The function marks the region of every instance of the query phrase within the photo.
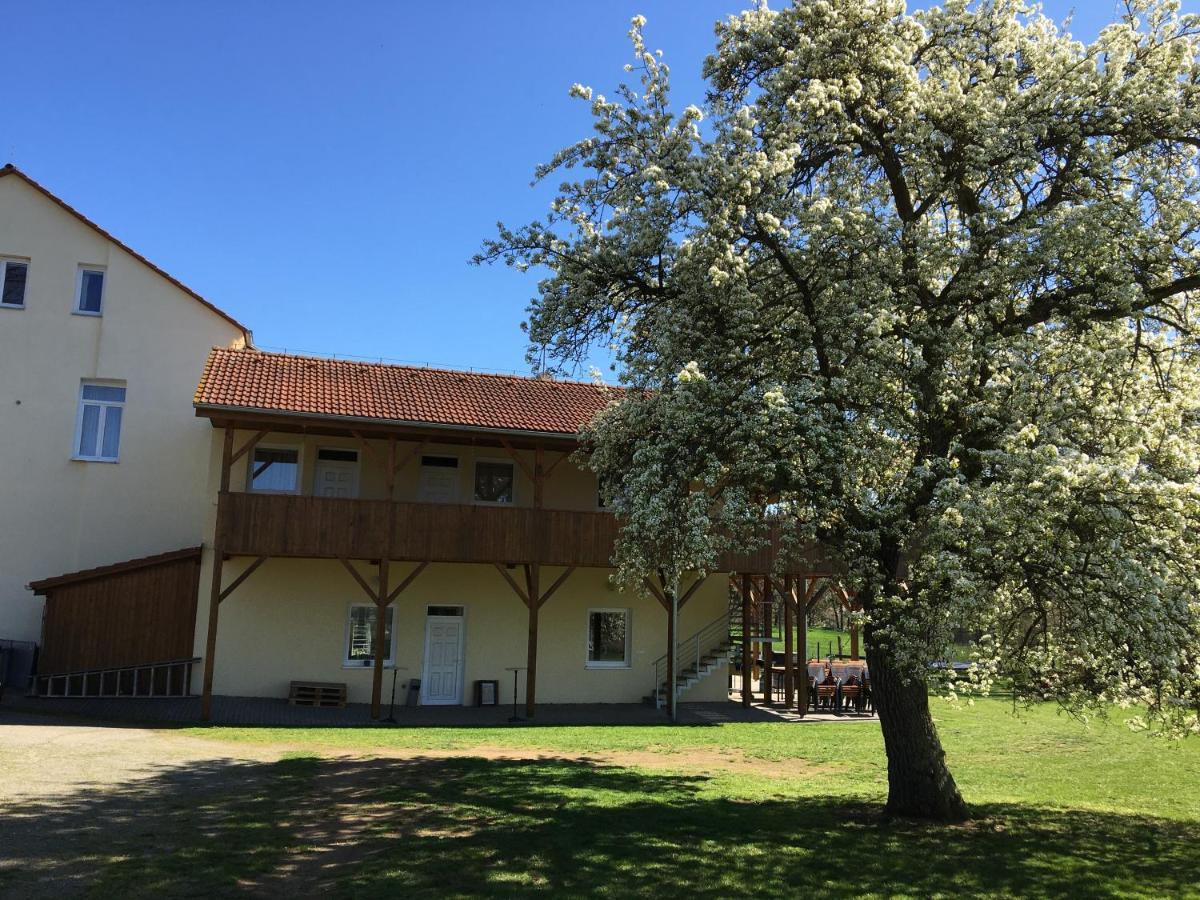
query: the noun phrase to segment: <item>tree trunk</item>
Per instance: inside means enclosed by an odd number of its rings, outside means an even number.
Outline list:
[[[878,648],[879,642],[868,635],[867,654],[873,699],[880,719],[888,765],[889,794],[885,810],[886,815],[928,819],[943,822],[959,822],[968,818],[968,811],[945,761],[945,756],[929,708],[927,687],[923,679],[907,678],[892,664],[889,653]]]

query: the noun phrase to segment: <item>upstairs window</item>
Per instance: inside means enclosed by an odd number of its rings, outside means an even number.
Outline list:
[[[477,461],[475,468],[475,481],[474,498],[476,502],[506,504],[513,504],[514,492],[514,466],[511,462],[491,461]]]
[[[7,259],[0,259],[0,306],[18,308],[24,308],[28,265],[26,261]]]
[[[80,460],[114,462],[118,461],[123,408],[126,397],[126,388],[117,385],[83,382],[77,420],[75,458]]]
[[[77,299],[75,311],[80,314],[101,316],[104,294],[105,270],[98,267],[80,266],[77,284]]]
[[[250,466],[249,480],[249,490],[259,492],[286,493],[297,493],[299,481],[299,451],[295,448],[276,448],[257,446],[254,451]]]

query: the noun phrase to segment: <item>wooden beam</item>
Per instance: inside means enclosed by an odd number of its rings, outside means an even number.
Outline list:
[[[233,429],[226,427],[223,440],[218,501],[218,512],[213,551],[213,569],[211,579],[201,704],[201,719],[206,722],[211,720],[212,694],[215,671],[215,656],[224,559],[224,550],[222,538],[223,526],[221,519],[222,502],[228,494],[234,435]]]
[[[535,599],[528,606],[527,676],[525,709],[527,718],[532,718],[535,714],[538,628],[538,616],[540,604],[537,600],[539,596],[540,565],[536,563],[525,566],[527,586],[527,596]]]
[[[548,478],[555,468],[563,461],[571,455],[569,452],[564,452],[545,470],[544,475]]]
[[[774,660],[773,637],[774,616],[773,597],[773,584],[770,576],[764,576],[762,600],[763,634],[765,638],[763,650],[764,667],[762,677],[763,705],[768,706],[773,705],[773,666]]]
[[[368,441],[360,431],[352,429],[351,434],[358,440],[360,447],[365,453],[373,458],[378,466],[387,470],[387,464],[385,460],[373,446]]]
[[[751,575],[743,575],[741,588],[742,604],[742,685],[741,698],[743,707],[749,707],[752,701],[751,684],[752,670],[751,647],[749,638],[751,631]]]
[[[237,451],[233,453],[230,459],[231,464],[238,460],[260,441],[270,433],[266,430],[261,430],[242,445]]]
[[[268,558],[267,556],[259,556],[238,576],[234,580],[231,584],[222,590],[218,598],[218,603],[222,602],[230,596],[237,587],[238,587],[258,569]]]
[[[378,604],[379,596],[377,590],[373,589],[353,565],[349,559],[343,557],[339,557],[339,561],[354,578],[372,601]]]
[[[698,576],[694,582],[680,595],[677,608],[682,609],[691,597],[695,594],[697,590],[707,578]]]
[[[529,596],[518,584],[508,572],[506,567],[498,563],[494,563],[493,565],[527,607],[531,605]]]
[[[510,442],[505,437],[499,437],[499,441],[514,461],[522,470],[531,481],[536,481],[535,472],[518,454]]]
[[[395,464],[394,471],[397,474],[405,468],[409,463],[422,454],[429,442],[427,439],[422,439],[412,447],[404,457]]]
[[[544,449],[539,445],[535,450],[535,463],[533,469],[533,484],[534,490],[533,503],[534,509],[541,509],[544,504],[544,483],[545,479],[544,464]]]
[[[222,457],[219,486],[219,493],[228,493],[230,484],[230,471],[232,463],[232,452],[234,436],[234,430],[227,426],[224,433]]]
[[[797,604],[797,615],[799,627],[799,646],[798,657],[800,661],[800,666],[797,673],[800,679],[798,695],[798,712],[800,716],[806,715],[809,707],[809,679],[807,665],[808,661],[807,653],[808,613],[809,607],[806,599],[816,591],[815,586],[806,583],[805,602]],[[816,579],[807,579],[815,584]]]
[[[429,561],[421,561],[413,571],[409,573],[396,588],[393,589],[386,599],[386,604],[390,604],[395,601],[398,596],[404,592],[411,584],[424,570],[429,565]]]
[[[388,596],[389,560],[385,555],[379,562],[379,588],[376,597],[376,631],[375,635],[371,703],[371,718],[377,721],[381,716],[381,706],[384,662],[388,654],[386,626],[388,606],[386,600]]]
[[[792,595],[793,590],[792,577],[789,575],[784,577],[784,591],[782,595],[784,599],[784,685],[785,707],[790,710],[795,704],[795,677],[794,626],[795,599]]]
[[[570,566],[563,571],[540,598],[537,603],[539,607],[545,604],[550,598],[575,570],[576,567]]]
[[[646,577],[642,581],[649,591],[658,601],[664,608],[669,610],[669,604],[663,592],[653,582],[650,578]]]

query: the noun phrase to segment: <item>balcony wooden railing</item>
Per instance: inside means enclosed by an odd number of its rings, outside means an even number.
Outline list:
[[[391,559],[479,563],[536,563],[565,566],[610,567],[618,526],[611,513],[493,506],[422,503],[227,492],[220,496],[217,529],[222,551],[228,555],[376,559],[387,553],[389,513],[394,516],[390,555]],[[722,560],[721,570],[764,572],[772,571],[773,548],[765,547],[756,553],[731,555]],[[805,560],[792,567],[798,572],[812,571],[814,561]]]

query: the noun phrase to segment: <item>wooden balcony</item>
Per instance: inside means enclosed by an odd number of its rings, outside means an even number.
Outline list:
[[[557,566],[610,567],[618,525],[611,513],[496,506],[439,504],[246,493],[224,493],[219,498],[217,536],[224,553],[231,555],[286,557],[379,559],[387,553],[389,517],[393,519],[390,559],[476,563],[538,563]],[[722,571],[771,572],[774,549],[766,547],[756,553],[726,556],[721,565]],[[803,575],[823,566],[817,559],[805,559],[790,568]]]
[[[614,517],[607,513],[492,506],[337,499],[305,496],[229,493],[219,499],[218,534],[225,552],[234,555],[334,558],[381,558],[388,550],[389,505],[395,509],[390,558],[436,562],[531,563],[593,567],[609,567],[617,528]]]

